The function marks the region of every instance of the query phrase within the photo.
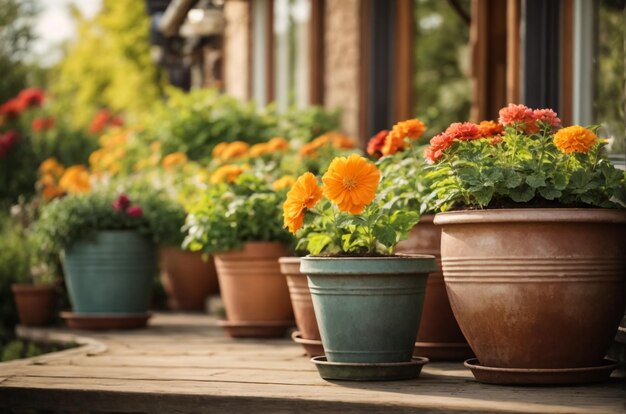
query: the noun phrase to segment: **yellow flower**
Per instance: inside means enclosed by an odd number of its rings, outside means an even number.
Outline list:
[[[54,157],[50,157],[45,160],[40,164],[39,169],[39,173],[43,175],[50,174],[56,177],[60,177],[64,171],[64,167]]]
[[[162,165],[166,170],[170,170],[177,166],[184,164],[188,161],[186,154],[182,152],[177,152],[166,155],[163,159]]]
[[[99,168],[102,161],[102,160],[106,154],[106,150],[104,149],[100,149],[91,153],[89,157],[89,165],[90,165],[92,169],[97,169]]]
[[[353,154],[348,157],[338,157],[333,160],[322,179],[324,183],[324,195],[338,206],[341,211],[357,214],[362,213],[365,207],[372,202],[375,196],[377,186],[380,179],[380,173],[374,164],[357,154]]]
[[[90,175],[84,165],[74,165],[67,169],[61,178],[59,185],[61,189],[70,193],[82,193],[90,191]]]
[[[119,132],[118,132],[101,136],[99,140],[101,147],[105,148],[109,148],[121,146],[125,144],[128,140],[128,134],[124,132]]]
[[[216,184],[226,182],[230,183],[234,182],[237,177],[242,173],[250,167],[246,165],[241,166],[228,164],[218,168],[210,175],[209,182],[212,184]]]
[[[282,189],[288,188],[294,185],[296,181],[292,176],[286,175],[277,180],[272,183],[272,188],[277,191],[284,190]]]
[[[580,153],[586,153],[594,147],[598,139],[596,135],[590,130],[578,125],[563,128],[556,132],[553,140],[557,148],[563,153],[568,154],[575,152]]]
[[[151,152],[155,153],[160,151],[161,149],[161,142],[159,141],[155,141],[150,144],[150,148]]]
[[[284,227],[287,227],[291,233],[295,234],[302,226],[304,218],[304,213],[307,208],[313,208],[317,202],[321,199],[323,194],[322,189],[319,185],[317,178],[311,172],[306,172],[298,178],[292,188],[287,194],[286,200],[283,204],[283,211]]]

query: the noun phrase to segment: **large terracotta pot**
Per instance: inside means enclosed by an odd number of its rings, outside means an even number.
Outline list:
[[[626,305],[626,211],[603,209],[517,209],[449,212],[436,215],[435,223],[442,228],[442,260],[444,275],[452,308],[462,330],[475,353],[481,366],[500,368],[558,370],[600,366],[615,334]]]
[[[279,260],[282,272],[286,278],[297,326],[304,339],[321,340],[321,338],[314,311],[313,305],[306,275],[300,272],[300,257],[284,257]]]
[[[293,312],[286,281],[280,270],[278,259],[290,253],[282,243],[272,242],[247,242],[241,250],[215,254],[215,261],[221,293],[228,320],[222,324],[230,335],[240,337],[271,336],[282,336],[287,328],[293,325]]]
[[[11,287],[15,300],[19,318],[21,324],[27,326],[43,326],[49,324],[53,319],[56,297],[56,290],[54,286],[44,285],[20,284],[13,284]]]
[[[174,309],[188,311],[205,311],[205,301],[208,296],[219,292],[216,272],[212,256],[208,257],[206,261],[202,259],[202,253],[186,251],[172,247],[165,247],[160,249],[161,263],[161,277],[166,291],[170,297],[170,303]]]
[[[460,329],[451,309],[441,269],[441,229],[433,223],[434,215],[425,215],[420,218],[420,222],[414,227],[406,240],[399,243],[396,249],[397,253],[407,253],[433,255],[436,260],[438,271],[429,274],[427,281],[424,299],[424,304],[414,354],[418,356],[424,356],[434,360],[463,360],[474,356]]]

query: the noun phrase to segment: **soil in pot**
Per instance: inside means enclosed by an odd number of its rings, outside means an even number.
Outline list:
[[[56,301],[56,290],[54,286],[44,285],[20,284],[13,284],[11,288],[13,292],[20,322],[20,324],[27,326],[43,326],[49,324],[53,320]]]

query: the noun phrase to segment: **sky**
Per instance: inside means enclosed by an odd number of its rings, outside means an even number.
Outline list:
[[[100,8],[101,4],[101,0],[37,0],[42,11],[41,12],[35,30],[38,37],[37,41],[33,45],[33,54],[45,65],[50,65],[61,59],[61,54],[58,45],[64,41],[72,38],[75,34],[73,24],[68,10],[71,3],[75,4],[81,11],[85,15],[90,17],[96,14]]]

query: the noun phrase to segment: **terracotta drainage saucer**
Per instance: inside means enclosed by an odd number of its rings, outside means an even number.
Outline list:
[[[550,369],[500,368],[481,366],[476,358],[465,361],[464,365],[471,370],[477,381],[490,384],[513,385],[567,385],[591,383],[605,381],[610,377],[611,373],[618,365],[616,362],[605,359],[597,366],[578,368]]]
[[[288,329],[295,326],[295,322],[291,320],[287,321],[238,321],[218,320],[218,325],[223,328],[230,337],[237,338],[279,338],[283,337]]]
[[[79,314],[72,312],[61,312],[60,315],[70,329],[87,330],[105,330],[128,329],[134,329],[145,328],[149,319],[152,315],[150,313],[128,314]]]
[[[302,346],[309,357],[325,356],[323,345],[321,340],[317,340],[309,339],[302,338],[302,334],[298,331],[294,331],[291,336],[292,340]]]
[[[463,361],[475,357],[473,352],[467,343],[460,342],[456,343],[455,342],[447,343],[425,342],[416,342],[415,345],[414,355],[425,356],[431,360],[446,361]]]
[[[422,357],[413,357],[411,361],[395,363],[350,363],[328,362],[325,356],[319,356],[310,359],[316,366],[321,377],[326,380],[367,381],[378,381],[401,380],[413,379],[419,376],[423,366],[429,362],[428,358]]]

